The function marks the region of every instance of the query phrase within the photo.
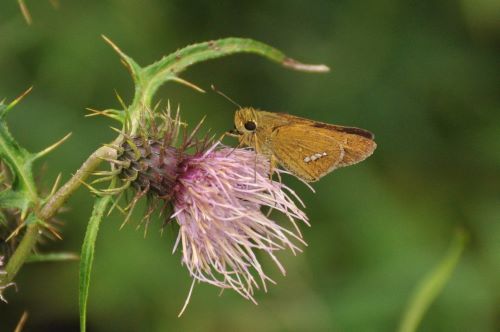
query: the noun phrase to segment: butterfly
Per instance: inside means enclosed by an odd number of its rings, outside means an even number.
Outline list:
[[[355,164],[362,161],[371,155],[377,146],[372,133],[364,129],[328,124],[283,113],[277,113],[260,110],[249,107],[237,109],[234,119],[235,128],[229,134],[238,138],[240,145],[250,146],[258,153],[269,157],[271,161],[271,171],[278,164],[296,176],[307,182],[315,182],[325,175],[338,168]]]

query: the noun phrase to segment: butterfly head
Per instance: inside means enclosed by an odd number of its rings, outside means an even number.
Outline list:
[[[229,132],[230,135],[238,137],[239,141],[243,144],[249,146],[253,146],[254,137],[258,129],[258,123],[256,110],[252,108],[240,108],[235,112],[234,123],[234,129]]]
[[[242,135],[246,135],[255,133],[257,129],[257,114],[253,108],[242,108],[236,111],[234,120],[235,130],[238,134]]]

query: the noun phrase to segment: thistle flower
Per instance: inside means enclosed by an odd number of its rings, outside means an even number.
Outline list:
[[[218,143],[212,144],[207,140],[200,142],[193,138],[200,125],[187,137],[186,133],[180,146],[174,145],[178,132],[178,116],[172,121],[169,116],[165,116],[165,121],[170,121],[163,132],[143,133],[138,136],[126,136],[122,145],[118,147],[118,158],[113,163],[117,169],[112,174],[118,174],[125,184],[111,192],[116,194],[131,186],[137,193],[125,210],[129,212],[124,222],[128,220],[137,201],[146,195],[153,196],[152,203],[144,218],[147,227],[151,213],[158,208],[159,200],[174,209],[167,221],[176,220],[180,228],[173,250],[182,249],[182,264],[186,266],[193,280],[190,295],[196,281],[206,282],[222,289],[232,289],[245,298],[254,302],[254,289],[262,288],[267,292],[267,282],[275,283],[264,271],[257,257],[258,250],[266,253],[284,275],[286,271],[276,256],[276,251],[288,249],[295,254],[301,251],[299,245],[304,244],[297,222],[308,223],[308,219],[295,202],[303,205],[299,197],[283,183],[271,180],[270,173],[270,163],[267,157],[257,154],[252,150],[226,147]],[[278,211],[287,218],[292,227],[281,226],[262,211],[266,209]],[[277,169],[278,174],[287,172]],[[195,153],[187,153],[194,149]]]
[[[175,194],[173,199],[174,213],[170,218],[176,218],[180,228],[174,250],[182,243],[182,262],[188,269],[193,279],[214,285],[223,289],[231,288],[244,297],[253,301],[253,288],[260,288],[255,273],[266,291],[266,281],[274,283],[263,270],[256,255],[255,249],[261,250],[270,256],[284,275],[286,271],[275,255],[276,251],[288,248],[294,253],[301,250],[294,242],[304,243],[296,221],[302,221],[308,224],[308,219],[292,200],[291,195],[300,201],[293,191],[280,182],[271,181],[269,173],[270,168],[269,161],[264,157],[246,149],[219,148],[217,144],[202,154],[185,158],[180,167],[180,173],[174,188]],[[286,216],[294,227],[292,231],[278,224],[263,213],[262,207],[274,209]]]

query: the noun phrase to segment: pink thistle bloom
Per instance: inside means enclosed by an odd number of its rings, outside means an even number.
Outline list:
[[[286,271],[275,255],[278,250],[290,249],[294,254],[301,251],[297,244],[305,244],[296,221],[301,221],[309,225],[307,217],[296,204],[292,197],[303,206],[299,198],[290,188],[279,182],[270,180],[270,164],[268,159],[248,149],[236,149],[221,147],[216,144],[205,152],[192,156],[187,156],[179,166],[179,172],[174,189],[173,201],[174,212],[171,218],[175,218],[181,227],[174,247],[174,253],[181,242],[182,250],[182,262],[188,269],[194,281],[202,281],[224,289],[233,289],[245,298],[253,301],[254,288],[258,289],[260,284],[267,292],[266,282],[275,283],[264,271],[255,253],[256,249],[263,251],[269,255],[284,275]],[[261,211],[265,207],[276,210],[283,214],[293,226],[293,230],[288,229],[275,222]]]

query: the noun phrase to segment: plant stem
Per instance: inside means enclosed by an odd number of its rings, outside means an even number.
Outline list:
[[[37,217],[43,221],[48,221],[72,194],[98,166],[102,162],[102,158],[114,158],[117,152],[111,148],[105,146],[98,149],[90,155],[78,170],[48,201],[37,213]],[[27,229],[19,245],[9,260],[5,268],[6,274],[0,281],[0,286],[9,284],[13,280],[17,273],[30,255],[33,249],[36,244],[41,231],[41,227],[38,223],[34,223],[27,226]]]
[[[31,253],[37,241],[39,234],[40,230],[40,226],[35,223],[28,226],[26,231],[21,241],[13,254],[9,260],[5,270],[6,274],[0,283],[0,286],[9,284],[13,279],[24,263],[26,259]]]
[[[52,217],[62,205],[82,183],[97,167],[102,162],[102,158],[112,158],[116,157],[116,151],[109,147],[103,146],[90,155],[89,157],[72,177],[53,195],[43,207],[38,215],[40,219],[45,221]]]

